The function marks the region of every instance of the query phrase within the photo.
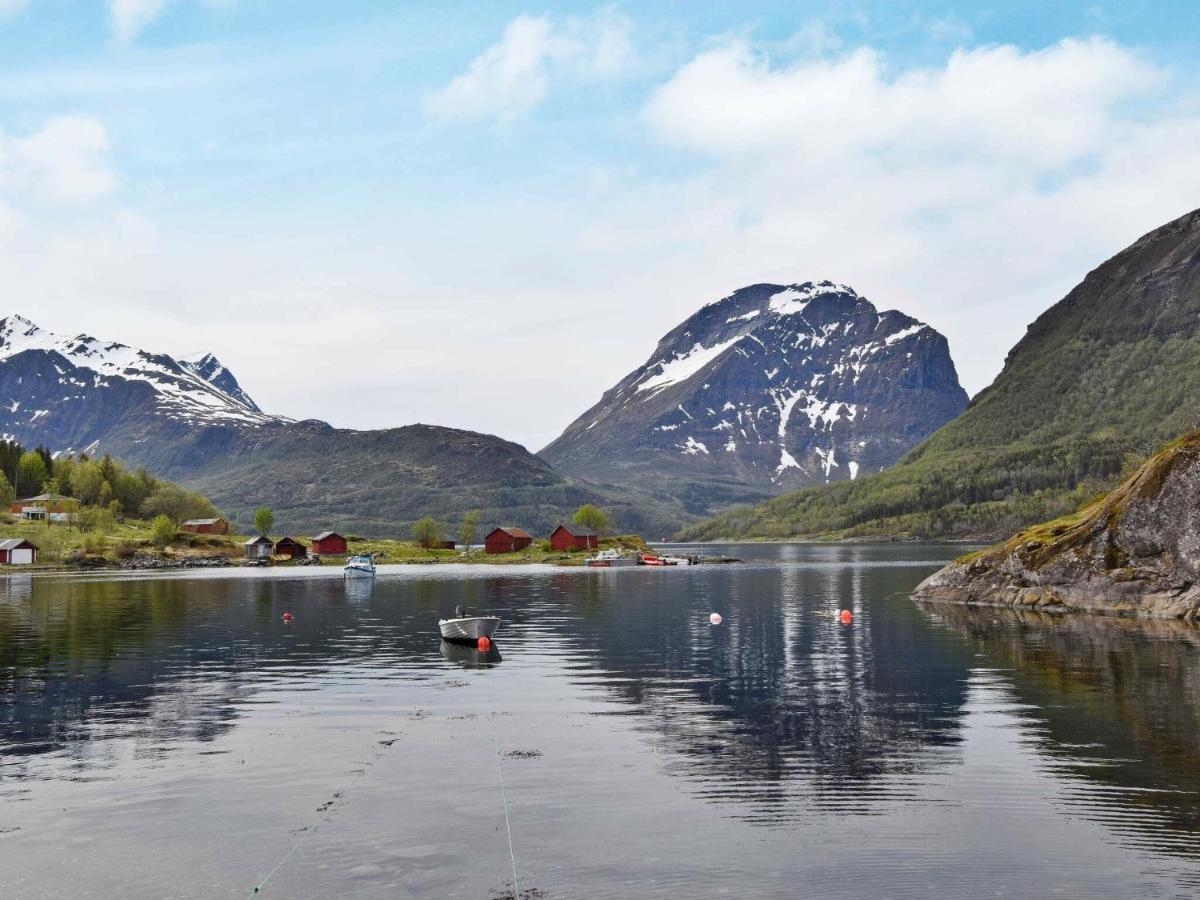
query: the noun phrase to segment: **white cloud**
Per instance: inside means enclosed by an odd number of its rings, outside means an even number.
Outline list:
[[[997,46],[954,51],[941,66],[897,70],[879,52],[863,46],[832,59],[778,63],[744,40],[727,43],[691,58],[647,100],[642,116],[663,141],[707,160],[699,175],[631,186],[582,234],[581,246],[613,255],[655,256],[660,278],[676,278],[673,294],[699,280],[684,269],[687,261],[703,260],[702,278],[712,286],[689,303],[753,281],[828,278],[853,284],[883,307],[901,307],[947,332],[963,381],[972,392],[988,383],[1027,324],[1101,261],[1146,231],[1200,205],[1200,115],[1173,86],[1167,74],[1111,40],[1066,40],[1037,52]]]
[[[49,200],[77,202],[90,200],[113,191],[117,185],[117,178],[107,159],[109,144],[106,128],[97,119],[80,115],[65,115],[49,119],[40,129],[25,136],[0,140],[0,183],[8,188]]]
[[[611,10],[604,10],[591,17],[556,20],[548,16],[520,16],[509,23],[500,41],[472,60],[466,71],[426,98],[425,107],[430,115],[440,118],[488,119],[509,121],[526,116],[546,98],[552,77],[575,83],[618,76],[632,55],[630,38],[631,24],[628,18]]]
[[[162,14],[171,0],[109,0],[110,23],[114,38],[120,44],[129,44],[152,22]]]
[[[889,79],[882,58],[870,48],[861,48],[834,61],[808,61],[778,69],[742,41],[702,54],[681,69],[651,98],[648,117],[665,135],[681,143],[721,155],[786,151],[804,159],[823,160],[883,153],[901,163],[969,159],[975,162],[1002,160],[1035,166],[1058,165],[1091,153],[1114,120],[1120,101],[1141,96],[1160,79],[1159,73],[1126,50],[1105,40],[1064,41],[1044,51],[1026,53],[1009,46],[954,51],[944,68],[911,70]]]

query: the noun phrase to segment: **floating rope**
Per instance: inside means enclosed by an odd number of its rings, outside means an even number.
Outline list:
[[[514,897],[519,900],[521,896],[510,821],[505,787],[501,753],[493,713],[491,725],[492,734],[496,755],[499,774],[501,796],[512,868],[514,888]]]
[[[258,895],[268,882],[276,873],[306,841],[310,837],[318,831],[321,825],[330,822],[341,803],[332,802],[325,809],[325,813],[315,825],[308,829],[292,846],[260,882],[255,885],[251,892],[250,897]],[[335,793],[335,798],[340,801],[359,784],[397,740],[392,740],[383,744],[383,750],[377,752],[374,758],[365,764],[363,770],[349,784],[346,788]]]

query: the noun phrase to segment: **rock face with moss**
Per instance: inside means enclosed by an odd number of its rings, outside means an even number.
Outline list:
[[[1199,431],[1177,441],[1155,455],[1115,491],[1075,515],[1031,528],[992,548],[960,559],[927,579],[913,593],[919,599],[1061,611],[1074,610],[1106,614],[1191,619],[1200,618],[1200,435]]]

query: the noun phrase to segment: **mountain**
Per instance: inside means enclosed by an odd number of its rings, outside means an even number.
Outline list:
[[[1022,532],[1000,545],[964,558],[928,577],[913,594],[926,600],[1012,606],[1023,609],[1075,610],[1120,615],[1194,619],[1200,616],[1200,506],[1195,499],[1200,488],[1200,432],[1177,440],[1146,462],[1118,489],[1078,513]]]
[[[86,336],[61,337],[19,316],[0,318],[0,432],[29,446],[40,444],[61,452],[107,453],[204,492],[236,520],[246,524],[257,506],[273,506],[279,529],[303,531],[329,527],[371,535],[404,533],[410,523],[427,514],[451,523],[469,509],[481,509],[485,525],[513,523],[542,532],[586,502],[609,509],[619,527],[657,536],[671,533],[690,518],[676,501],[648,492],[587,483],[561,475],[523,447],[494,436],[424,425],[373,431],[339,429],[317,420],[298,421],[264,412],[241,387],[234,375],[209,353],[194,359],[177,359]]]
[[[963,536],[1008,534],[1024,525],[1063,515],[1112,485],[1156,447],[1196,426],[1200,411],[1200,209],[1147,234],[1090,273],[1066,297],[1039,316],[1009,355],[997,380],[973,399],[968,409],[886,472],[848,484],[794,492],[754,507],[733,510],[687,530],[691,538],[880,535]]]
[[[692,512],[705,512],[718,505],[772,495],[796,486],[854,479],[861,473],[878,472],[961,411],[967,404],[943,335],[899,311],[880,311],[849,287],[824,281],[791,285],[761,284],[746,287],[706,306],[663,337],[648,361],[625,377],[539,454],[559,470],[577,476],[663,490],[682,498]]]

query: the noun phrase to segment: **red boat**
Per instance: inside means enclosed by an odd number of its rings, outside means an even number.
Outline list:
[[[647,554],[644,554],[642,558],[643,565],[654,566],[666,566],[675,565],[676,563],[672,561],[668,561],[658,557]]]

